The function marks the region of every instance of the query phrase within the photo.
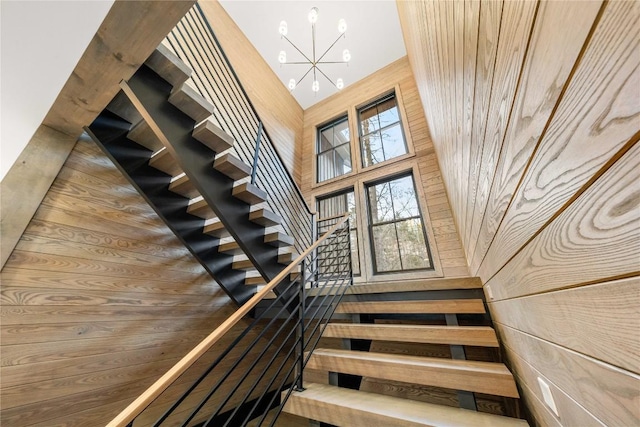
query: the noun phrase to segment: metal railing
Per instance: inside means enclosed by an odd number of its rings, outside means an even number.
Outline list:
[[[350,238],[348,216],[319,221],[319,228],[328,231],[264,288],[230,317],[110,423],[107,427],[174,425],[243,426],[253,419],[256,426],[266,425],[273,426],[291,392],[304,388],[303,371],[337,305],[352,281]],[[282,292],[265,307],[260,315],[250,318],[246,317],[266,295],[281,283]],[[291,274],[300,267],[295,280],[290,280]],[[208,365],[202,360],[213,360]],[[240,328],[243,323],[248,324],[244,329]]]
[[[313,242],[313,215],[269,135],[215,35],[200,6],[196,3],[165,39],[165,44],[194,71],[191,77],[196,89],[216,107],[213,116],[221,128],[235,139],[234,149],[237,156],[248,165],[252,165],[251,181],[269,194],[268,207],[283,219],[283,228],[286,233],[295,239],[295,246],[299,253]]]

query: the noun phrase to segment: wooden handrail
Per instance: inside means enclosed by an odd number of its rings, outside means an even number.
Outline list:
[[[337,223],[326,233],[318,239],[290,264],[285,268],[259,292],[243,305],[210,334],[137,398],[110,422],[106,427],[125,427],[132,421],[198,359],[216,343],[271,291],[286,277],[290,274],[295,267],[325,240],[341,225],[348,220],[348,214],[345,214],[342,220]]]

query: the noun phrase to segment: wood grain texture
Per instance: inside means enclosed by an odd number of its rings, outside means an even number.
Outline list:
[[[484,313],[485,311],[482,300],[472,299],[463,299],[459,300],[435,300],[413,301],[392,301],[370,302],[344,302],[338,305],[335,313]]]
[[[636,54],[640,44],[640,31],[638,5],[632,2],[612,2],[607,5],[569,85],[530,165],[526,172],[483,263],[478,271],[480,276],[485,282],[557,213],[575,194],[586,183],[617,154],[638,131],[638,120],[640,116],[640,105],[631,95],[640,84],[640,65]]]
[[[606,278],[619,276],[640,270],[638,262],[640,254],[640,144],[636,144],[548,226],[543,230],[486,285],[495,290],[494,299],[502,299],[531,294],[591,282],[597,282]]]

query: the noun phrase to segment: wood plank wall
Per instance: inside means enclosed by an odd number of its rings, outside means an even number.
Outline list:
[[[237,308],[193,258],[115,167],[92,142],[79,141],[52,186],[1,273],[1,365],[0,369],[2,409],[0,423],[4,426],[102,426],[150,385]]]
[[[302,154],[301,171],[301,189],[311,206],[315,206],[314,197],[337,191],[342,188],[346,188],[363,179],[372,179],[407,168],[417,162],[419,173],[416,182],[425,199],[433,235],[431,243],[434,255],[441,266],[442,275],[446,277],[468,276],[468,268],[456,229],[434,149],[415,81],[408,59],[404,57],[324,100],[305,110],[304,115],[304,133],[303,144],[300,150]],[[388,164],[372,170],[355,173],[321,185],[315,185],[315,168],[314,163],[317,126],[348,112],[352,113],[356,107],[397,88],[399,106],[406,124],[405,128],[408,132],[407,139],[410,146],[410,154]],[[353,162],[357,164],[357,136],[352,136],[351,150]],[[356,135],[356,129],[352,127],[351,135]],[[393,280],[392,276],[388,275],[388,280]],[[351,116],[350,121],[357,120]],[[370,263],[370,259],[364,261]]]
[[[303,121],[303,109],[283,84],[231,18],[217,0],[200,0],[199,2],[217,37],[261,119],[285,165],[299,184],[301,175],[299,146],[301,147]]]
[[[543,2],[523,1],[454,1],[398,1],[405,42],[418,87],[471,274],[482,278],[493,317],[531,413],[539,425],[640,425],[640,228],[640,54],[640,4],[628,1]],[[537,377],[548,382],[559,411],[558,417],[544,404]]]

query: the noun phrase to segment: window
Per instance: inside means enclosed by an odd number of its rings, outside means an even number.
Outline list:
[[[362,166],[367,167],[402,155],[408,152],[402,129],[402,124],[400,120],[395,93],[393,93],[382,98],[358,110],[359,129],[360,137],[360,144],[362,156]]]
[[[412,174],[367,185],[366,189],[368,203],[369,229],[373,258],[374,273],[383,273],[434,268],[428,246],[424,225],[421,216]]]
[[[349,212],[350,227],[351,245],[352,271],[355,276],[360,275],[360,268],[358,246],[356,215],[356,204],[353,189],[342,193],[318,199],[317,204],[318,219],[333,217]]]
[[[322,182],[348,173],[352,171],[350,146],[350,135],[348,121],[346,116],[318,129],[317,146],[317,182]]]

